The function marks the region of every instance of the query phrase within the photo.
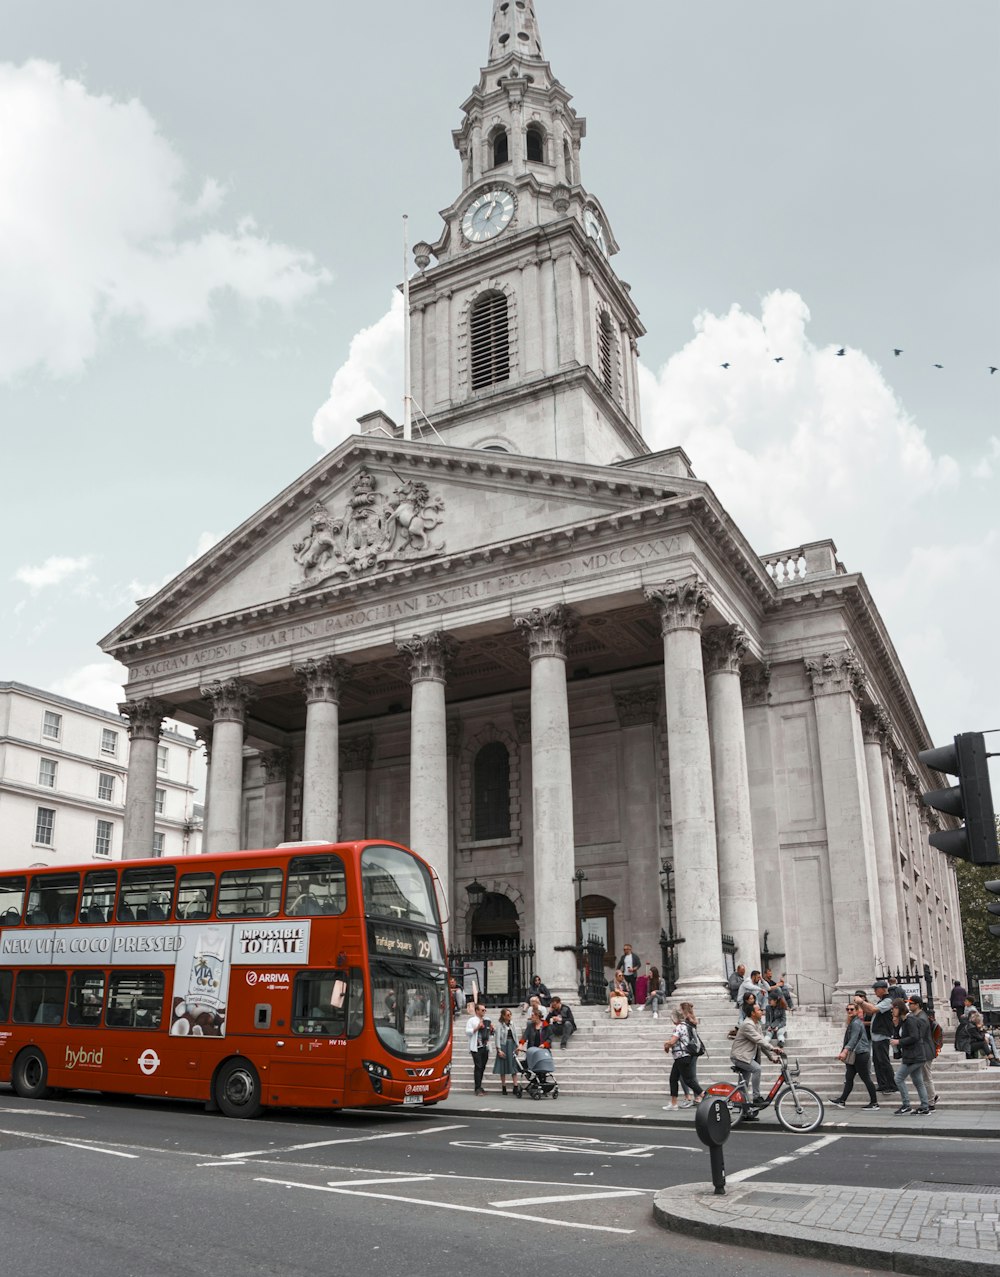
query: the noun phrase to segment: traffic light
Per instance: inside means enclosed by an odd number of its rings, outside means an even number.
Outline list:
[[[987,892],[1000,896],[1000,880],[993,880],[985,883],[984,885]],[[986,907],[989,913],[995,916],[1000,915],[1000,901],[996,902],[988,902]],[[1000,925],[994,924],[989,924],[988,929],[991,935],[995,937],[1000,937]]]
[[[923,804],[952,816],[963,818],[965,823],[962,829],[937,831],[930,834],[929,843],[945,853],[980,865],[1000,865],[995,820],[983,733],[963,733],[956,736],[952,745],[921,751],[918,759],[931,769],[957,776],[959,784],[946,789],[929,791],[922,794]]]

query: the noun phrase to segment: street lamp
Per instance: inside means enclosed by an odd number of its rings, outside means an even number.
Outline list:
[[[474,909],[478,907],[483,901],[487,893],[487,887],[475,880],[466,886],[466,891],[470,900],[470,906]]]
[[[586,985],[584,959],[584,947],[586,943],[583,928],[584,919],[582,905],[582,897],[583,883],[587,880],[587,876],[581,867],[575,871],[574,878],[577,889],[577,909],[579,934],[578,993],[581,1004],[586,1000]]]

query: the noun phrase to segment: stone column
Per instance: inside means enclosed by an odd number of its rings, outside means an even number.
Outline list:
[[[576,620],[563,604],[534,609],[524,615],[513,617],[514,625],[525,632],[531,664],[531,693],[530,710],[533,817],[533,888],[537,963],[552,992],[573,996],[577,983],[577,958],[571,947],[576,943],[574,884],[575,858],[572,779],[566,668],[567,645]]]
[[[628,852],[629,912],[631,923],[629,935],[637,953],[659,968],[659,934],[661,927],[661,894],[659,890],[659,858],[657,810],[657,781],[655,733],[662,698],[659,685],[647,685],[622,689],[613,693],[621,732],[622,750],[624,839]]]
[[[204,837],[204,850],[212,852],[239,850],[242,839],[242,796],[244,727],[247,708],[257,694],[254,686],[238,678],[225,681],[216,681],[201,687],[201,695],[211,703],[213,743],[209,790],[209,810]]]
[[[209,818],[209,793],[211,786],[211,764],[213,733],[211,726],[207,725],[195,731],[195,737],[203,745],[205,752],[206,768],[204,798],[202,806],[202,836],[201,849],[202,855],[207,849],[205,841],[207,833]]]
[[[873,870],[874,846],[866,770],[857,701],[865,684],[862,668],[852,650],[844,649],[804,661],[812,687],[817,727],[833,908],[837,972],[836,999],[870,983],[879,949],[876,932],[878,882]]]
[[[302,840],[338,840],[339,782],[339,704],[342,688],[351,677],[351,666],[331,655],[317,660],[311,659],[294,668],[294,673],[305,694],[307,706],[303,777],[302,822]]]
[[[890,725],[884,710],[874,704],[862,707],[861,718],[871,811],[876,866],[879,886],[879,902],[883,952],[879,955],[888,971],[899,970],[902,958],[891,831],[883,752]]]
[[[678,931],[684,942],[678,950],[680,979],[675,996],[695,998],[716,990],[722,995],[724,970],[710,740],[701,639],[702,622],[711,598],[708,585],[696,576],[682,581],[669,580],[660,588],[645,590],[645,596],[659,611],[663,639],[674,876]]]
[[[374,738],[371,734],[343,741],[340,750],[340,762],[342,777],[342,826],[340,835],[343,840],[354,840],[366,837],[367,825],[367,778],[374,751]]]
[[[152,857],[155,829],[155,797],[157,770],[157,751],[163,719],[172,712],[171,708],[154,699],[127,701],[119,706],[119,713],[127,719],[130,744],[124,816],[123,859]]]
[[[397,648],[409,661],[411,682],[410,845],[432,865],[437,874],[446,911],[453,915],[450,856],[445,685],[448,669],[457,650],[456,642],[441,630],[397,643]]]
[[[774,766],[774,753],[771,730],[770,691],[770,664],[744,664],[741,670],[741,686],[750,796],[755,879],[757,890],[758,924],[763,942],[764,931],[768,933],[768,949],[781,949],[785,942],[785,913]],[[787,953],[781,967],[790,966]]]
[[[744,963],[749,971],[760,967],[760,940],[747,757],[740,676],[740,670],[748,644],[746,633],[737,625],[721,625],[705,630],[702,641],[705,668],[717,834],[719,887],[722,931],[731,935],[737,946],[737,960]]]
[[[286,825],[285,821],[287,785],[292,756],[290,749],[275,749],[259,755],[265,778],[264,794],[263,838],[265,847],[275,847],[286,840]]]

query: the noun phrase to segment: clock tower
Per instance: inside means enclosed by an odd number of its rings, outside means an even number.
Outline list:
[[[463,108],[464,119],[452,136],[461,159],[461,193],[441,214],[445,227],[435,243],[418,243],[414,250],[418,273],[410,280],[411,360],[415,433],[433,440],[422,416],[429,418],[441,439],[455,446],[500,449],[526,455],[600,464],[633,458],[648,452],[639,432],[637,342],[644,332],[627,284],[618,278],[611,263],[618,247],[602,204],[581,184],[580,149],[587,127],[543,56],[534,0],[494,0],[488,61]]]

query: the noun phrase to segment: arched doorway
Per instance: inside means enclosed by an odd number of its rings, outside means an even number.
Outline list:
[[[470,924],[470,937],[472,948],[478,948],[485,945],[496,945],[506,947],[516,947],[521,940],[516,906],[505,894],[493,892],[488,892],[472,914]]]

